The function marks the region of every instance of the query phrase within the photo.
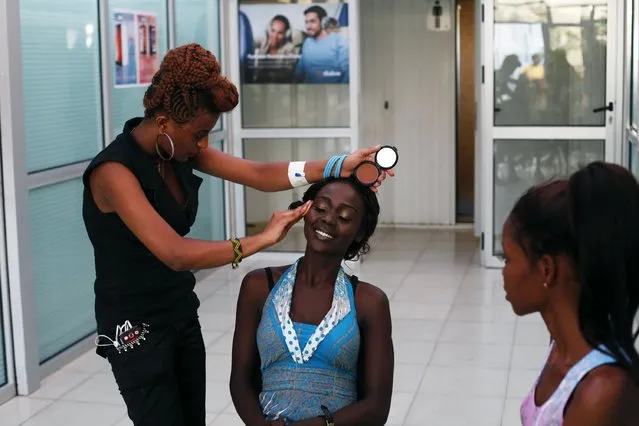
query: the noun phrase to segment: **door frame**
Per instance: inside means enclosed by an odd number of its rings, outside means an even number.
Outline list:
[[[544,141],[550,139],[604,140],[604,161],[622,163],[624,149],[620,139],[623,120],[623,78],[624,64],[623,51],[625,6],[613,0],[607,0],[608,11],[607,16],[606,85],[606,102],[613,102],[614,112],[606,111],[604,127],[541,127],[524,126],[500,127],[494,125],[494,8],[495,0],[484,0],[479,9],[479,20],[481,24],[479,43],[479,52],[480,64],[479,70],[480,90],[478,114],[479,155],[481,163],[480,179],[481,191],[481,264],[488,268],[503,268],[503,261],[493,254],[494,240],[494,140],[499,139]]]
[[[352,152],[359,149],[360,122],[359,117],[359,100],[361,91],[360,66],[360,57],[359,0],[347,0],[349,25],[349,58],[350,74],[349,89],[350,127],[292,128],[243,128],[241,97],[240,104],[230,114],[229,142],[228,147],[229,153],[240,158],[244,158],[243,145],[243,139],[273,139],[284,138],[288,139],[307,138],[323,139],[328,138],[349,138]],[[239,58],[239,0],[230,0],[225,2],[223,10],[226,27],[227,44],[228,52],[229,74],[231,78],[240,88],[241,84]],[[241,185],[234,184],[228,193],[231,207],[230,230],[232,235],[239,238],[245,236],[246,226],[245,188]],[[300,253],[280,252],[267,252],[259,255],[261,259],[290,259],[298,257]],[[309,158],[300,160],[318,160]]]

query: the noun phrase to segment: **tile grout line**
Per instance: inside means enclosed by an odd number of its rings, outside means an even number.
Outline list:
[[[446,324],[452,310],[453,303],[451,303],[448,311],[442,323],[442,328],[441,328],[435,341],[435,344],[427,362],[424,371],[417,387],[417,389],[414,393],[406,413],[406,416],[401,424],[405,424],[408,417],[413,407],[416,398],[418,394],[424,380],[426,373],[439,344]],[[456,289],[454,299],[459,291],[461,284],[465,278],[472,263],[472,258],[466,266],[464,273],[460,279],[460,282]]]

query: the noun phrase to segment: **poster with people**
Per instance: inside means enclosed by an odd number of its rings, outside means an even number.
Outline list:
[[[269,83],[292,84],[349,84],[349,76],[348,1],[329,3],[299,4],[268,3],[245,0],[240,2],[239,13],[239,35],[241,80],[243,84],[262,84]]]
[[[153,76],[159,68],[158,47],[157,16],[152,13],[123,10],[113,10],[114,60],[114,81],[115,87],[121,87],[142,86],[150,84]]]

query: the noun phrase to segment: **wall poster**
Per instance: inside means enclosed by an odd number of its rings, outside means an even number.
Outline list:
[[[266,3],[262,1],[241,0],[239,7],[239,33],[241,81],[245,84],[261,84],[270,83],[293,84],[297,83],[312,84],[349,84],[349,75],[348,4],[345,0],[333,3],[315,3],[309,4],[287,3]]]
[[[124,10],[113,10],[113,18],[114,56],[113,60],[114,72],[114,81],[115,87],[121,87],[144,86],[150,84],[153,76],[159,68],[158,45],[157,15],[153,13]]]

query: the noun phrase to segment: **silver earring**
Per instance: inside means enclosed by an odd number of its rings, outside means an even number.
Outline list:
[[[174,156],[175,152],[175,148],[174,143],[172,139],[167,133],[163,132],[161,132],[156,138],[156,152],[161,159],[165,161],[170,161]],[[171,153],[169,157],[167,159],[163,156],[159,147],[159,137],[163,135],[163,136],[166,136],[170,144],[171,149]]]
[[[548,289],[548,283],[546,282],[544,282],[543,285],[545,289]]]

